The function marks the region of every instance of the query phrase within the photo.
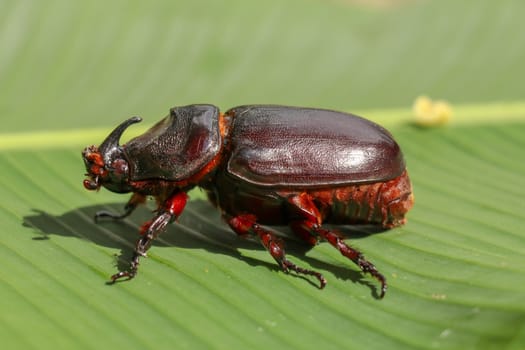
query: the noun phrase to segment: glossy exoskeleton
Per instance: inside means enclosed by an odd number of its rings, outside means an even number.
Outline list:
[[[102,211],[97,213],[95,218],[106,217],[120,219],[127,216],[150,195],[156,198],[158,205],[155,217],[144,225],[128,270],[119,272],[111,277],[113,282],[123,278],[132,278],[136,275],[140,257],[145,255],[155,237],[171,222],[181,214],[188,198],[186,193],[195,186],[203,188],[213,203],[220,209],[225,220],[238,235],[257,237],[284,271],[315,276],[323,289],[327,281],[320,273],[297,266],[286,258],[283,241],[263,225],[289,225],[294,232],[308,243],[314,245],[321,241],[327,241],[358,266],[364,272],[369,273],[381,283],[380,297],[384,296],[387,286],[385,277],[357,250],[347,245],[339,233],[324,228],[322,224],[370,224],[385,228],[392,228],[406,223],[405,215],[413,204],[412,189],[401,150],[389,132],[375,123],[354,115],[329,110],[268,105],[251,105],[235,107],[222,114],[214,105],[190,105],[171,109],[170,114],[142,135],[134,138],[124,145],[119,145],[120,136],[130,125],[142,121],[139,117],[130,118],[118,126],[100,145],[87,147],[82,154],[87,171],[84,186],[90,190],[97,190],[102,186],[116,193],[133,193],[122,215]]]

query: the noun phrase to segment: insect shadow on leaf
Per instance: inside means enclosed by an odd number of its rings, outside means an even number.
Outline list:
[[[96,225],[93,218],[96,212],[103,210],[114,212],[121,212],[123,206],[120,202],[82,207],[67,212],[61,215],[53,215],[43,210],[33,209],[32,213],[24,217],[23,226],[36,230],[36,235],[30,239],[40,242],[50,240],[54,236],[73,237],[92,242],[100,246],[120,250],[115,256],[115,267],[120,271],[129,267],[129,258],[133,253],[141,224],[151,218],[151,211],[144,207],[137,209],[132,216],[118,222],[104,217]],[[274,262],[256,259],[241,253],[238,249],[249,250],[264,250],[258,242],[238,237],[222,220],[209,202],[202,200],[192,200],[188,204],[184,213],[176,223],[167,226],[166,231],[153,243],[154,247],[178,247],[186,249],[204,249],[210,253],[227,255],[238,259],[252,266],[264,266],[273,271],[282,271]],[[307,255],[312,248],[296,237],[285,227],[272,228],[278,235],[285,239],[287,252],[292,256],[296,256],[318,270],[329,271],[338,278],[365,285],[370,288],[374,297],[379,297],[376,285],[364,277],[362,273],[345,262],[342,258],[340,263],[332,264]],[[375,227],[352,227],[345,227],[341,232],[345,237],[358,238],[383,231]],[[316,282],[308,277],[291,272],[290,275],[303,279],[313,286],[317,286]],[[155,261],[155,248],[150,254]]]

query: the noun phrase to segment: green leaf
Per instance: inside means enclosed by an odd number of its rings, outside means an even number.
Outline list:
[[[0,224],[0,337],[4,348],[178,348],[261,349],[284,348],[311,349],[522,349],[525,345],[525,200],[525,138],[525,103],[522,99],[525,47],[521,28],[524,3],[519,1],[399,1],[385,2],[293,0],[243,1],[110,1],[73,2],[62,0],[40,2],[26,0],[0,2]],[[130,256],[141,224],[151,218],[152,203],[122,222],[93,223],[92,216],[99,209],[120,211],[128,198],[104,191],[88,192],[81,186],[85,170],[79,153],[85,144],[97,144],[115,124],[132,114],[141,114],[150,126],[172,106],[205,101],[225,108],[246,103],[276,103],[316,106],[354,111],[387,125],[403,148],[417,201],[406,226],[383,233],[366,235],[354,227],[344,227],[349,243],[359,248],[386,275],[390,287],[383,301],[373,298],[377,282],[360,271],[325,242],[309,250],[290,237],[287,242],[288,257],[299,265],[322,272],[329,282],[322,292],[305,279],[281,273],[268,253],[257,243],[237,238],[197,189],[182,217],[157,239],[135,280],[110,286],[105,283]],[[451,101],[455,115],[450,126],[422,130],[411,125],[410,103],[422,93]],[[137,126],[127,137],[143,131],[146,126]]]

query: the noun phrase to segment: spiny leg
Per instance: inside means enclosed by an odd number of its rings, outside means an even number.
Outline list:
[[[155,238],[164,230],[167,224],[173,221],[180,216],[186,204],[188,197],[185,192],[177,192],[165,201],[163,205],[158,210],[157,216],[143,225],[141,229],[141,237],[137,240],[135,250],[131,259],[129,269],[126,271],[121,271],[111,276],[111,280],[110,283],[114,283],[118,280],[123,279],[132,279],[137,274],[140,257],[147,257],[147,252]]]
[[[120,220],[125,218],[131,214],[137,207],[140,204],[144,203],[146,200],[146,196],[137,193],[133,193],[131,197],[127,203],[124,208],[124,213],[120,214],[117,214],[109,211],[103,210],[96,212],[93,220],[97,223],[100,218],[109,218],[115,220]]]
[[[258,237],[260,241],[270,254],[277,262],[284,272],[289,273],[290,270],[299,274],[315,276],[320,282],[319,289],[325,288],[326,280],[321,273],[303,268],[296,265],[287,259],[286,256],[284,246],[284,241],[270,231],[263,228],[258,224],[254,215],[249,214],[245,214],[234,217],[226,218],[226,220],[232,229],[240,236],[252,235]]]
[[[349,246],[345,243],[343,237],[339,234],[321,227],[322,218],[319,211],[308,194],[302,192],[302,194],[288,198],[288,202],[293,206],[295,211],[305,219],[292,222],[290,226],[296,233],[311,244],[315,244],[319,238],[327,241],[338,250],[344,256],[348,258],[358,266],[363,273],[368,273],[381,283],[381,290],[379,298],[383,298],[387,289],[387,284],[386,279],[377,269],[374,265],[365,258],[363,254],[356,249]]]
[[[348,258],[358,266],[362,272],[369,274],[380,282],[381,286],[381,290],[378,298],[383,298],[387,289],[387,284],[386,279],[377,269],[372,263],[367,260],[361,252],[345,243],[342,236],[335,232],[323,228],[318,224],[305,221],[302,223],[302,227],[317,236],[327,241],[338,250],[344,256]]]

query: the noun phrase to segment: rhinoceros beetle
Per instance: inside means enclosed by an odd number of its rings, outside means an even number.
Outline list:
[[[87,171],[84,186],[89,190],[97,190],[102,186],[116,193],[133,193],[122,214],[100,211],[94,219],[105,217],[120,219],[126,217],[150,195],[158,202],[157,214],[143,226],[128,270],[119,272],[111,277],[111,281],[133,278],[137,272],[140,257],[144,256],[159,233],[182,213],[188,198],[187,192],[197,185],[205,190],[211,202],[221,210],[223,218],[239,236],[256,236],[284,271],[314,276],[324,288],[326,280],[321,273],[297,266],[286,258],[283,241],[265,226],[285,224],[309,244],[314,245],[321,241],[327,241],[358,266],[362,272],[369,273],[381,283],[379,297],[383,297],[387,288],[386,279],[362,253],[346,244],[338,232],[324,228],[322,224],[369,224],[384,228],[392,228],[406,223],[405,215],[413,204],[412,189],[401,150],[389,132],[375,123],[354,115],[330,110],[270,105],[250,105],[235,107],[222,114],[214,105],[199,104],[172,108],[169,114],[142,135],[132,139],[124,145],[118,144],[122,133],[131,125],[141,121],[141,117],[133,117],[120,124],[100,145],[85,148],[82,154]]]

